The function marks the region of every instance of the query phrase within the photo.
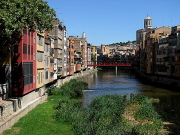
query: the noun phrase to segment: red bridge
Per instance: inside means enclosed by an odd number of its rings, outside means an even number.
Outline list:
[[[132,62],[130,61],[88,61],[87,64],[87,66],[132,66]]]

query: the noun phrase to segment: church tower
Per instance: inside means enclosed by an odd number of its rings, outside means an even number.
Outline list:
[[[144,20],[144,28],[145,30],[148,29],[152,28],[152,20],[147,14],[147,16]]]
[[[86,35],[84,31],[82,34],[82,38],[86,38]]]

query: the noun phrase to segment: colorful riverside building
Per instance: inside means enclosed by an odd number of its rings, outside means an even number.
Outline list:
[[[144,19],[144,29],[137,30],[136,33],[136,37],[137,43],[139,46],[139,50],[138,59],[138,65],[139,63],[138,69],[142,75],[144,74],[148,76],[157,81],[162,79],[162,77],[165,78],[165,83],[172,84],[176,86],[180,86],[179,80],[180,76],[180,25],[174,26],[172,28],[166,27],[160,27],[152,28],[152,18],[148,17]],[[155,75],[154,79],[152,76],[154,76]]]
[[[36,39],[36,47],[37,45],[36,49],[37,48],[36,52],[37,50],[36,61],[36,66],[37,64],[36,68],[37,72],[36,84],[36,88],[40,88],[40,87],[44,86],[44,33],[40,34],[38,32]]]
[[[159,39],[162,36],[164,36],[171,33],[171,29],[167,27],[161,27],[157,28],[153,28],[148,32],[146,33],[145,40],[145,44],[146,62],[145,61],[146,65],[146,73],[151,74],[153,74],[155,71],[155,58],[154,56],[156,55],[155,50],[155,41]]]
[[[51,43],[51,39],[48,34],[48,31],[46,31],[44,37],[45,40],[44,45],[44,75],[45,73],[44,79],[44,83],[47,84],[51,81],[54,81],[52,80],[53,76],[52,77],[50,73],[54,72],[53,71],[53,63],[50,63],[50,58],[51,56],[51,60],[53,59],[51,55],[50,55]]]
[[[37,56],[36,61],[37,65],[36,69],[37,69],[36,88],[40,88],[45,85],[49,83],[55,81],[53,80],[57,79],[57,74],[54,73],[57,71],[57,66],[55,71],[54,68],[55,70],[54,66],[55,62],[54,57],[54,39],[49,36],[49,32],[47,31],[43,32],[45,33],[38,33],[37,36],[36,40],[37,50]]]
[[[66,26],[63,26],[63,32],[62,30],[63,35],[63,39],[62,37],[63,41],[62,39],[64,50],[63,48],[64,52],[63,50],[64,57],[63,62],[63,76],[68,76],[69,74],[68,70],[67,70],[68,68],[69,54],[67,49],[68,47],[67,39],[66,35],[67,31],[66,30]]]
[[[82,47],[81,45],[82,53],[82,70],[86,70],[87,68],[87,56],[88,58],[87,53],[88,55],[87,50],[87,38],[85,32],[83,32],[82,37],[80,39],[82,42]]]
[[[69,74],[70,75],[74,74],[74,70],[75,72],[74,67],[75,69],[74,64],[74,41],[71,39],[67,38],[68,42],[67,41],[68,47],[67,49],[69,53],[69,59],[68,66],[67,70]]]
[[[81,40],[80,39],[80,38],[72,36],[69,36],[68,39],[73,41],[74,43],[74,71],[77,72],[81,71],[82,59],[82,46],[83,44]]]
[[[63,27],[63,25],[61,21],[57,18],[55,18],[55,20],[51,23],[55,26],[54,27],[53,29],[49,31],[49,36],[51,36],[54,40],[54,57],[57,61],[55,66],[57,66],[57,78],[60,78],[64,76],[64,66],[63,68],[64,64],[63,62],[64,60],[64,48],[63,35],[64,37],[63,30],[64,32]]]
[[[157,41],[156,43],[155,41],[155,74],[158,75],[163,75],[170,76],[171,72],[170,73],[171,67],[171,66],[168,61],[168,57],[169,53],[168,55],[169,43],[169,35],[165,35],[167,36],[161,36]]]
[[[6,99],[10,97],[27,95],[29,93],[33,91],[36,92],[40,89],[44,90],[44,86],[49,83],[55,81],[55,84],[59,79],[87,69],[87,60],[90,60],[91,53],[90,46],[88,46],[89,50],[87,52],[87,39],[84,32],[81,38],[71,39],[66,37],[66,27],[62,25],[59,19],[56,18],[53,22],[54,26],[54,29],[40,33],[37,31],[31,32],[27,29],[22,32],[22,38],[18,44],[14,46],[12,54],[10,52],[9,55],[8,60],[3,60],[2,57],[7,47],[0,47],[1,56],[0,59],[0,87],[1,99]],[[7,57],[8,52],[5,56]]]
[[[48,35],[47,38],[49,38],[50,42],[50,48],[49,52],[50,62],[50,82],[51,82],[57,79],[57,73],[56,75],[57,67],[55,69],[55,63],[56,65],[54,55],[54,39]]]
[[[11,80],[12,82],[12,95],[15,96],[20,96],[26,94],[31,91],[35,89],[36,89],[36,49],[36,41],[35,43],[36,37],[36,31],[34,32],[30,32],[27,28],[23,33],[22,39],[18,45],[17,49],[16,50],[12,56],[12,64],[11,68],[12,76]]]

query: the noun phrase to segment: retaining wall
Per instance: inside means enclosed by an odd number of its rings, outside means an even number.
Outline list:
[[[21,97],[16,97],[5,100],[0,99],[0,133],[1,133],[14,125],[20,118],[24,116],[30,111],[38,105],[46,101],[48,96],[46,92],[46,88],[44,87],[37,89]],[[70,81],[72,79],[76,79],[79,77],[85,76],[95,72],[97,72],[97,70],[95,69],[90,69],[92,70],[81,71],[83,72],[73,74],[72,76],[67,76],[66,78],[62,79],[58,79],[56,83],[54,84],[56,87],[60,87],[63,84]]]
[[[179,88],[180,87],[180,83],[179,79],[175,79],[170,77],[166,77],[155,75],[145,74],[142,72],[136,69],[135,68],[136,73],[143,79],[141,80],[146,80],[146,81],[158,84],[166,85],[170,87],[178,87]]]

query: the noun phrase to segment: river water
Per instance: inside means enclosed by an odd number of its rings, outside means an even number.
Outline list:
[[[168,124],[167,128],[171,131],[176,135],[180,135],[180,89],[178,93],[176,88],[171,88],[171,90],[163,88],[152,86],[144,83],[136,77],[132,70],[130,69],[118,68],[117,71],[114,67],[114,69],[103,69],[103,70],[80,79],[81,80],[87,82],[89,85],[89,89],[85,90],[84,89],[83,100],[83,105],[86,106],[91,102],[94,97],[110,94],[126,95],[128,96],[131,94],[139,94],[144,95],[150,98],[155,98],[159,99],[159,103],[154,104],[155,108],[160,115],[163,120],[163,121],[168,122],[173,124]]]

